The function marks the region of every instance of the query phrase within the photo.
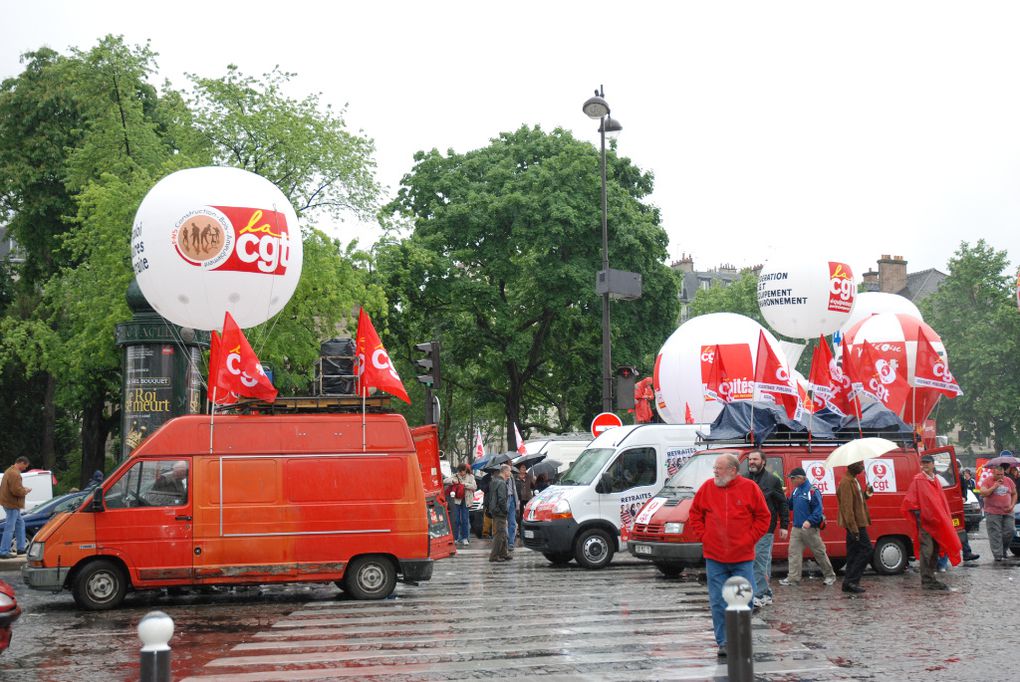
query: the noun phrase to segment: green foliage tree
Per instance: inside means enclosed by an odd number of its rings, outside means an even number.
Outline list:
[[[465,153],[418,152],[413,170],[404,178],[397,198],[382,210],[383,220],[394,230],[377,248],[378,275],[399,314],[390,327],[408,359],[413,342],[441,338],[446,418],[449,432],[461,433],[474,407],[499,406],[509,434],[517,422],[523,430],[564,431],[584,425],[600,405],[601,306],[593,284],[601,262],[599,156],[596,149],[559,129],[547,134],[538,128],[523,127],[493,139],[487,147]],[[613,304],[613,350],[615,363],[641,365],[649,371],[655,352],[672,328],[678,311],[677,280],[665,262],[667,238],[656,210],[640,201],[652,190],[652,177],[612,152],[608,156],[610,262],[614,268],[640,272],[645,292],[639,301]],[[410,225],[410,234],[399,238],[397,229]]]
[[[739,279],[727,285],[715,285],[708,288],[698,290],[690,304],[690,316],[693,317],[705,314],[719,312],[729,312],[744,315],[768,327],[761,313],[757,299],[758,276],[756,272],[748,270],[742,273]]]
[[[217,87],[218,80],[202,80],[194,117],[181,93],[155,90],[147,80],[156,71],[155,54],[147,47],[129,47],[119,38],[107,37],[91,50],[63,57],[45,49],[33,54],[25,73],[4,83],[0,96],[0,167],[14,175],[0,184],[0,195],[19,241],[25,238],[28,259],[19,281],[23,293],[12,301],[7,294],[0,326],[0,360],[5,388],[39,372],[51,379],[40,392],[76,422],[82,446],[82,477],[102,466],[104,446],[118,419],[120,360],[112,338],[114,325],[131,317],[123,297],[132,276],[128,245],[133,216],[146,192],[162,177],[177,170],[231,159],[228,149],[249,149],[251,157],[265,159],[248,170],[279,171],[292,200],[309,213],[322,208],[336,216],[344,207],[361,214],[375,205],[371,158],[371,141],[344,132],[342,121],[327,112],[315,122],[312,99],[289,100],[274,90],[272,117],[259,108],[263,101],[258,82],[247,78],[250,87],[242,92]],[[368,255],[338,243],[311,227],[304,230],[304,273],[290,305],[273,320],[249,333],[264,359],[277,368],[277,383],[285,390],[306,391],[320,342],[345,328],[356,301],[384,309],[382,290],[366,281]],[[220,105],[218,97],[231,98],[232,113],[218,127],[210,112]],[[41,115],[27,128],[19,117],[47,107],[53,108],[51,118]],[[41,235],[33,233],[29,220],[47,220]],[[234,83],[238,77],[233,69],[221,83]],[[230,140],[243,129],[252,139]],[[18,165],[19,153],[35,162]]]
[[[966,435],[964,443],[991,437],[997,450],[1009,445],[1015,447],[1020,429],[1020,412],[1017,408],[1016,386],[1020,379],[1020,318],[1014,301],[1013,278],[1007,273],[1008,259],[1006,251],[997,251],[982,239],[973,245],[964,241],[948,263],[950,273],[937,291],[919,304],[925,321],[939,333],[947,351],[950,367],[965,394],[952,400],[942,399],[936,409],[940,427],[959,426]]]

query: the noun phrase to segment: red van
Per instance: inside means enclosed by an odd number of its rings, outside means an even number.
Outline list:
[[[436,560],[456,555],[456,546],[453,534],[451,516],[444,491],[440,460],[438,429],[437,425],[431,424],[411,429],[417,452],[428,511],[432,558]]]
[[[649,500],[637,514],[628,549],[634,557],[652,561],[665,576],[677,576],[684,568],[704,565],[701,543],[693,540],[685,529],[690,507],[696,490],[712,476],[712,467],[719,454],[733,454],[740,459],[740,474],[747,476],[747,454],[755,448],[749,446],[707,450],[696,453],[653,499]],[[920,453],[914,449],[900,448],[873,460],[867,460],[865,472],[861,476],[861,485],[871,484],[876,492],[868,501],[872,525],[867,529],[874,546],[872,566],[879,574],[902,574],[915,551],[911,539],[911,525],[899,510],[907,489],[916,474],[920,472]],[[829,557],[836,569],[844,565],[846,555],[845,530],[838,526],[836,488],[845,471],[845,466],[829,470],[822,465],[837,445],[769,444],[761,448],[765,455],[767,468],[781,478],[788,495],[790,491],[788,474],[795,467],[802,467],[821,494],[827,526],[821,533]],[[935,457],[937,471],[948,499],[954,525],[963,533],[965,524],[955,451],[951,446],[923,451]],[[776,535],[772,557],[778,561],[787,559],[789,543]]]
[[[434,432],[413,435],[399,414],[368,414],[363,428],[361,414],[218,415],[211,435],[209,416],[185,416],[170,421],[145,440],[76,512],[59,514],[38,532],[30,548],[22,576],[29,587],[48,590],[69,589],[80,606],[92,610],[116,608],[129,589],[315,581],[334,581],[356,599],[381,599],[392,593],[398,576],[410,583],[431,579],[434,555],[421,459]],[[450,554],[440,541],[438,556]],[[437,501],[432,510],[446,509]]]

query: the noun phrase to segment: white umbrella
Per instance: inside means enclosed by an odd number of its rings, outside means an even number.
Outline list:
[[[825,463],[826,467],[830,469],[839,466],[845,466],[871,458],[876,458],[892,450],[897,449],[898,445],[888,439],[874,437],[856,439],[838,447],[830,454]]]

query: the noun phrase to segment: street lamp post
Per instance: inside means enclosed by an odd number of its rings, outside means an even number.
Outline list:
[[[603,89],[602,86],[583,104],[583,112],[591,118],[600,120],[600,148],[601,200],[602,256],[602,275],[608,279],[609,272],[606,156],[606,135],[617,133],[623,128],[618,122],[610,117],[610,108],[604,97]],[[607,286],[602,293],[602,412],[612,412],[612,361],[610,323],[610,292]]]

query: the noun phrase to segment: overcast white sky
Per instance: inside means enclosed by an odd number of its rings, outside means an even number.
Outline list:
[[[349,102],[348,122],[376,140],[379,180],[393,192],[419,149],[468,151],[523,123],[565,128],[597,145],[597,125],[582,114],[580,106],[600,82],[623,128],[618,150],[657,178],[652,202],[661,208],[673,258],[692,253],[698,270],[729,262],[741,266],[760,262],[775,250],[849,261],[858,277],[884,253],[905,256],[910,271],[944,266],[961,241],[982,238],[1020,260],[1020,7],[1017,3],[901,2],[531,2],[243,2],[178,0],[167,3],[0,0],[0,78],[20,73],[19,54],[43,46],[89,48],[106,33],[123,34],[132,44],[151,39],[164,77],[183,88],[185,71],[219,77],[229,62],[254,75],[278,65],[298,74],[296,95],[316,91],[338,106]],[[354,224],[341,228],[339,237],[374,242],[376,231]]]

